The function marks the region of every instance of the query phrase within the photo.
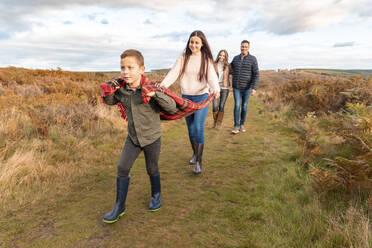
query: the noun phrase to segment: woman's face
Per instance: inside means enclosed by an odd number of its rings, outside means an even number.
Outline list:
[[[197,36],[192,36],[190,39],[189,44],[189,48],[192,52],[192,54],[196,54],[200,53],[201,49],[202,45],[203,47],[202,40]]]
[[[225,57],[225,52],[221,51],[223,52],[220,52],[218,57],[218,61],[223,62],[225,61],[226,55]]]

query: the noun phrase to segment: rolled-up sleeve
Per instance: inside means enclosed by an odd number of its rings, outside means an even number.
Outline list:
[[[155,92],[155,94],[152,98],[154,99],[161,109],[167,112],[168,113],[173,114],[177,112],[176,104],[174,100],[172,98],[165,94],[161,92]]]

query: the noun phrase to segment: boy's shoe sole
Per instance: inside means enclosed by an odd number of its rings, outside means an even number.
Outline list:
[[[234,129],[232,132],[234,134],[238,134],[239,132],[239,130],[235,131]]]
[[[158,209],[159,211],[161,207],[159,207],[159,208],[151,210],[150,208],[149,211],[154,212],[158,211]]]
[[[111,221],[103,219],[103,222],[106,223],[111,224],[117,222],[121,216],[122,217],[125,213],[125,211],[123,212],[119,215],[117,219]]]

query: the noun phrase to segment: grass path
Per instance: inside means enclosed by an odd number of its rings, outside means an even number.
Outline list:
[[[232,126],[232,95],[227,104],[223,130],[218,131],[210,128],[212,122],[210,113],[206,125],[206,141],[203,162],[203,173],[197,176],[193,176],[187,162],[191,154],[184,120],[164,123],[160,164],[162,187],[163,206],[160,211],[152,213],[147,210],[150,191],[149,181],[145,170],[143,154],[138,158],[131,172],[131,181],[127,201],[127,212],[117,223],[109,225],[102,222],[103,215],[112,208],[115,195],[115,186],[116,166],[124,136],[118,138],[121,146],[92,164],[92,170],[75,182],[73,187],[67,192],[50,196],[50,200],[39,202],[2,216],[0,222],[0,247],[316,247],[324,232],[324,221],[319,211],[318,203],[312,193],[307,178],[296,162],[300,152],[295,135],[289,130],[259,115],[260,104],[254,97],[250,102],[246,126],[247,132],[234,135],[230,133]]]

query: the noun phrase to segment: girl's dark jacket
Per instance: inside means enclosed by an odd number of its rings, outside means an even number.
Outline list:
[[[247,89],[252,88],[256,90],[257,90],[258,87],[259,71],[256,57],[248,53],[249,54],[241,59],[241,55],[239,55],[235,56],[230,64],[231,65],[232,73],[232,87],[238,89]]]

